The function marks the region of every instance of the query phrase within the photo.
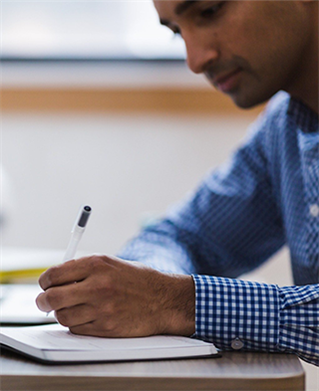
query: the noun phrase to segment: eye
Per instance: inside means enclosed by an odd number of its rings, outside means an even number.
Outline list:
[[[219,10],[223,7],[224,3],[225,2],[221,2],[213,6],[211,6],[207,8],[200,11],[199,14],[202,19],[210,19],[214,17]]]

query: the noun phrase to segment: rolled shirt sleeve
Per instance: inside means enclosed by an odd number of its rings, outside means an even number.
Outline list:
[[[294,353],[304,360],[319,366],[319,285],[283,287],[256,282],[228,278],[199,275],[193,275],[195,285],[196,305],[196,312],[195,317],[196,329],[194,337],[214,342],[221,350],[241,350]]]

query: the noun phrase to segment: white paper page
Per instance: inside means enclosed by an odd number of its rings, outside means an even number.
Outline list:
[[[36,305],[35,300],[37,296],[42,290],[38,284],[15,284],[17,285],[10,284],[6,285],[4,284],[0,284],[1,297],[0,298],[0,323],[24,323],[51,323],[56,322],[52,312],[47,317],[45,312],[40,311]]]
[[[71,351],[78,350],[91,351],[105,350],[152,349],[160,349],[169,348],[174,349],[180,347],[202,346],[207,345],[205,342],[184,337],[174,336],[156,336],[136,338],[103,338],[74,335],[66,328],[57,324],[55,325],[38,326],[27,328],[18,328],[2,329],[2,333],[31,346],[41,349],[60,350],[67,350]]]

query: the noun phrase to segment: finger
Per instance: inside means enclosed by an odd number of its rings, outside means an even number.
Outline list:
[[[36,303],[38,307],[41,311],[48,312],[54,310],[58,310],[64,308],[86,303],[90,295],[88,294],[90,293],[88,288],[84,282],[75,283],[49,288],[44,292],[40,293],[36,299]]]
[[[90,273],[91,269],[92,261],[95,256],[90,257],[84,257],[79,259],[73,260],[68,261],[62,264],[51,267],[42,274],[39,279],[39,284],[44,291],[50,287],[62,285],[67,284],[85,279]]]
[[[49,304],[48,304],[46,300],[45,295],[44,293],[40,293],[37,297],[36,300],[36,304],[39,309],[40,310],[44,312],[48,312],[52,311],[52,309]]]
[[[94,311],[93,307],[86,304],[82,304],[74,306],[67,308],[65,308],[55,311],[55,317],[58,322],[62,325],[68,327],[74,327],[82,325],[91,322],[95,321],[96,314]]]
[[[84,335],[102,337],[107,337],[109,336],[107,332],[105,330],[103,331],[98,328],[97,327],[94,321],[93,322],[89,322],[84,324],[69,327],[70,331],[74,334],[80,335]]]

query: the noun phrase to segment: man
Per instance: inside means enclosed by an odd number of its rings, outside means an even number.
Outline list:
[[[157,334],[176,334],[211,340],[220,348],[265,351],[294,352],[307,361],[319,365],[319,249],[318,72],[318,1],[159,1],[153,1],[162,23],[183,37],[187,50],[187,62],[192,72],[204,74],[213,85],[230,96],[236,105],[247,109],[273,97],[263,115],[254,125],[246,141],[228,163],[207,176],[193,194],[169,212],[165,219],[144,231],[126,246],[119,258],[97,255],[68,262],[50,269],[41,276],[39,282],[45,292],[38,296],[37,303],[42,311],[55,310],[57,320],[75,333],[114,337],[143,336]],[[287,242],[290,249],[295,286],[283,287],[238,280],[238,276],[258,266]]]

